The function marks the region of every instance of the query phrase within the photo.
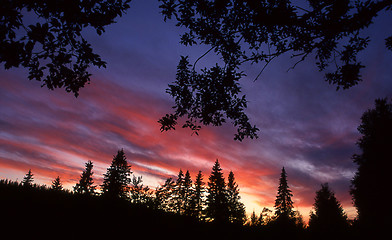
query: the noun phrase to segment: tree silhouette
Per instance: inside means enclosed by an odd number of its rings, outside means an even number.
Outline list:
[[[175,82],[169,86],[168,92],[175,100],[175,114],[169,114],[161,119],[162,130],[173,129],[179,117],[187,117],[185,126],[196,132],[203,125],[220,126],[226,118],[232,120],[237,129],[235,140],[241,140],[245,137],[255,138],[258,129],[250,124],[247,116],[244,112],[246,105],[245,95],[240,95],[239,81],[244,74],[240,67],[245,63],[262,64],[257,79],[263,71],[274,59],[285,54],[295,60],[292,68],[309,57],[314,56],[316,65],[320,71],[333,70],[325,74],[325,80],[339,88],[346,89],[358,84],[362,79],[360,72],[365,66],[357,59],[358,54],[366,48],[370,39],[362,34],[367,27],[371,25],[380,12],[391,9],[392,2],[388,0],[351,1],[347,0],[308,0],[300,3],[292,0],[270,1],[239,1],[235,0],[217,1],[196,0],[192,1],[168,0],[161,0],[161,12],[165,20],[174,18],[177,26],[185,30],[181,37],[181,43],[186,46],[201,44],[207,45],[211,48],[191,65],[186,57],[181,57]],[[215,52],[220,58],[221,64],[196,71],[196,63],[211,51]],[[386,39],[386,47],[392,50],[392,36]]]
[[[163,210],[167,212],[176,212],[175,209],[174,193],[175,183],[172,178],[168,178],[163,185],[158,188],[156,192],[156,201],[158,205],[158,208]]]
[[[183,198],[184,204],[183,202],[184,214],[187,215],[192,215],[192,203],[193,189],[191,176],[189,170],[187,170],[185,174],[183,185],[184,189],[184,194]]]
[[[212,171],[209,177],[208,188],[208,193],[206,201],[206,217],[213,221],[217,223],[224,223],[228,222],[229,213],[228,210],[228,204],[227,199],[226,186],[222,171],[218,159],[217,159],[212,169]]]
[[[311,213],[309,223],[309,230],[314,234],[313,238],[318,238],[329,239],[339,237],[343,239],[344,235],[348,229],[348,225],[347,216],[344,211],[340,203],[336,198],[334,194],[330,189],[327,183],[321,185],[321,189],[316,192],[314,207],[314,212]]]
[[[199,171],[196,177],[196,179],[194,185],[194,189],[193,193],[191,197],[190,207],[191,215],[198,219],[202,218],[202,214],[204,206],[204,194],[205,190],[204,185],[202,172],[200,171]]]
[[[255,212],[254,210],[253,210],[249,219],[249,220],[246,224],[247,226],[254,227],[260,227],[262,222],[259,220],[262,220],[262,216],[261,213],[259,217],[258,217]]]
[[[52,182],[52,187],[51,185],[52,190],[57,191],[62,191],[63,189],[63,188],[60,177],[58,175]]]
[[[231,170],[228,177],[227,190],[228,207],[229,215],[229,220],[230,222],[238,224],[243,225],[246,219],[245,208],[244,204],[240,201],[239,189],[238,185],[235,180],[234,174]]]
[[[242,140],[246,137],[254,138],[257,137],[256,133],[258,129],[250,124],[247,115],[242,111],[247,107],[247,102],[244,96],[238,96],[240,89],[238,82],[242,74],[236,73],[234,68],[227,69],[217,66],[209,70],[205,69],[201,75],[192,70],[187,57],[182,57],[177,69],[177,79],[175,83],[169,86],[168,92],[175,100],[176,104],[175,108],[176,110],[174,114],[167,114],[158,121],[161,125],[161,131],[165,131],[176,128],[178,118],[185,116],[189,119],[181,126],[184,128],[190,128],[196,135],[201,128],[200,124],[218,126],[224,123],[226,118],[232,119],[234,124],[237,128],[237,132],[235,136],[235,140]]]
[[[358,165],[358,169],[352,181],[352,187],[351,192],[357,212],[361,231],[370,234],[378,232],[384,233],[388,228],[388,224],[392,211],[389,207],[382,210],[373,209],[386,197],[386,190],[389,189],[391,163],[392,155],[392,142],[391,138],[392,134],[392,102],[387,103],[387,99],[375,99],[375,108],[370,109],[363,114],[361,118],[361,123],[358,130],[362,135],[357,144],[361,150],[361,154],[355,154],[353,157],[354,162]]]
[[[33,172],[31,170],[30,168],[27,174],[26,174],[21,183],[23,184],[23,186],[27,187],[31,187],[34,180],[33,176],[35,175],[31,173]]]
[[[94,183],[92,176],[93,174],[92,167],[93,169],[93,163],[90,161],[88,161],[85,165],[86,168],[85,169],[81,174],[79,182],[74,186],[74,191],[77,193],[81,194],[85,194],[90,195],[95,193],[95,188],[97,187],[93,185]]]
[[[287,180],[287,175],[284,167],[283,166],[279,182],[278,192],[277,194],[275,202],[275,215],[278,221],[280,220],[285,221],[286,221],[293,218],[294,216],[293,205],[293,201],[291,200],[292,194],[290,189],[289,188]]]
[[[104,174],[104,178],[102,186],[102,195],[107,196],[113,198],[127,198],[129,190],[129,185],[131,181],[130,177],[131,171],[131,166],[127,162],[123,148],[117,152],[112,161],[111,166],[107,169],[107,173]]]
[[[79,0],[57,1],[46,0],[40,1],[18,0],[3,0],[1,6],[0,37],[0,63],[4,63],[5,70],[15,67],[23,67],[29,70],[28,78],[43,82],[43,85],[51,89],[64,87],[67,92],[72,92],[77,97],[81,88],[90,81],[90,74],[87,70],[90,65],[105,67],[105,63],[98,54],[94,53],[90,44],[83,36],[85,29],[92,28],[100,35],[105,31],[105,26],[115,23],[114,19],[123,14],[129,7],[130,0],[121,0],[117,1],[107,0],[99,0],[85,1]]]
[[[130,192],[130,199],[131,203],[148,206],[152,205],[152,203],[150,189],[148,186],[144,186],[143,183],[142,176],[133,176],[131,181]]]
[[[174,211],[179,214],[182,213],[184,202],[185,193],[184,180],[184,175],[182,170],[180,169],[178,174],[176,182],[174,188],[173,195],[174,193],[173,199],[175,207],[175,209]]]

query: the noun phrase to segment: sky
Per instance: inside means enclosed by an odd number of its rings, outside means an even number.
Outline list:
[[[385,49],[384,40],[391,33],[391,16],[381,14],[373,26],[365,31],[371,36],[370,46],[358,57],[367,66],[362,72],[363,82],[348,90],[339,90],[325,82],[311,57],[297,66],[294,70],[287,71],[295,62],[287,56],[281,57],[267,67],[258,80],[254,81],[262,66],[256,65],[243,67],[247,76],[241,80],[242,91],[249,101],[247,112],[251,122],[260,128],[259,139],[239,142],[233,140],[235,129],[229,122],[220,127],[203,127],[198,136],[191,134],[190,130],[178,128],[174,131],[160,132],[158,119],[172,111],[173,101],[165,92],[167,85],[175,80],[176,68],[181,55],[189,55],[192,62],[208,50],[207,46],[186,47],[179,45],[179,35],[183,29],[176,28],[174,22],[164,22],[159,10],[157,1],[135,0],[125,15],[115,24],[108,26],[103,36],[98,36],[91,30],[84,31],[94,50],[107,62],[107,68],[99,69],[91,68],[91,83],[81,90],[78,99],[61,89],[51,90],[41,87],[39,82],[27,80],[27,70],[22,69],[0,70],[0,177],[21,181],[30,168],[37,183],[50,185],[55,177],[60,176],[64,186],[70,189],[75,185],[88,159],[94,162],[94,178],[96,185],[100,183],[117,150],[123,148],[134,175],[143,177],[144,184],[154,189],[168,177],[175,177],[180,169],[189,170],[193,180],[200,169],[207,180],[215,160],[219,159],[225,178],[233,170],[240,189],[241,196],[248,213],[261,211],[264,207],[273,208],[282,167],[286,169],[289,186],[293,193],[294,206],[307,221],[317,189],[327,181],[350,218],[356,217],[349,192],[351,179],[357,169],[350,156],[360,151],[355,144],[360,136],[357,130],[362,113],[373,107],[375,98],[392,97],[392,52]],[[197,63],[201,66],[211,66],[218,58],[211,53]]]

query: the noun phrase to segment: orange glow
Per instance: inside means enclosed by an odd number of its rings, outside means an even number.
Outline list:
[[[161,133],[157,121],[169,109],[171,104],[162,98],[135,91],[95,78],[91,86],[83,90],[83,94],[76,100],[71,96],[59,92],[53,93],[36,88],[30,89],[17,81],[4,81],[3,89],[24,100],[9,102],[16,111],[32,115],[29,119],[18,118],[10,122],[12,129],[9,134],[0,135],[0,144],[2,148],[0,154],[0,173],[7,171],[18,173],[25,173],[31,168],[37,182],[50,185],[55,177],[60,176],[65,187],[71,188],[77,181],[84,168],[84,163],[90,160],[94,162],[95,184],[101,184],[103,174],[109,166],[116,151],[122,147],[135,174],[143,176],[143,181],[147,183],[163,183],[166,178],[176,176],[179,170],[190,170],[193,180],[200,169],[203,173],[206,183],[215,159],[220,159],[225,178],[232,169],[239,185],[242,198],[249,214],[254,210],[259,213],[264,206],[273,210],[281,163],[271,159],[272,153],[256,152],[257,148],[250,144],[234,142],[231,136],[224,136],[224,131],[235,131],[230,125],[220,128],[204,127],[200,132],[200,136],[192,136],[190,131],[180,127],[175,131]],[[314,198],[303,195],[301,191],[292,188],[295,197],[302,200],[294,203],[306,220],[310,209]],[[30,91],[29,95],[17,95],[20,91],[25,92]],[[23,101],[32,102],[29,106],[22,105]],[[14,179],[22,179],[24,175],[16,175]],[[289,183],[294,177],[289,175]],[[326,142],[335,141],[329,138]],[[155,189],[155,184],[150,188]],[[256,141],[254,145],[261,143]]]

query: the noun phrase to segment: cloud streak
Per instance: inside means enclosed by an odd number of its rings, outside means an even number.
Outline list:
[[[24,172],[31,168],[39,181],[47,184],[59,174],[69,187],[75,184],[87,160],[92,160],[96,166],[96,182],[100,183],[104,172],[111,162],[113,155],[119,148],[123,148],[135,174],[144,176],[144,181],[154,187],[161,183],[168,177],[175,177],[180,168],[190,170],[193,176],[202,169],[206,181],[216,158],[220,160],[226,176],[230,170],[234,171],[248,205],[254,207],[273,206],[280,169],[284,165],[288,168],[289,179],[293,184],[293,190],[298,200],[298,207],[309,207],[312,203],[315,189],[306,182],[310,179],[317,182],[324,181],[336,181],[351,178],[350,171],[340,167],[332,161],[328,161],[334,153],[340,156],[342,152],[350,152],[351,147],[339,144],[347,140],[347,136],[335,137],[316,130],[309,140],[298,128],[280,131],[278,127],[265,130],[266,140],[247,141],[240,143],[232,141],[233,128],[229,125],[219,128],[206,127],[201,131],[200,136],[193,136],[185,128],[170,132],[160,133],[157,121],[170,107],[170,102],[162,97],[126,88],[104,79],[94,79],[92,84],[86,88],[78,99],[59,91],[52,92],[34,87],[34,83],[28,82],[14,75],[12,80],[2,77],[1,100],[3,105],[0,129],[1,152],[0,159],[1,168]],[[320,162],[308,161],[317,158]],[[14,177],[21,179],[22,175]]]
[[[98,185],[102,182],[102,177],[118,149],[123,148],[135,174],[142,175],[145,182],[154,188],[168,177],[175,177],[180,169],[189,170],[194,178],[199,170],[203,171],[205,182],[216,159],[220,161],[226,178],[230,170],[234,171],[248,212],[259,211],[265,206],[273,207],[281,168],[285,166],[288,176],[289,184],[293,191],[295,204],[306,218],[321,183],[328,181],[345,208],[352,211],[351,197],[348,193],[351,179],[356,167],[350,157],[359,150],[354,145],[359,136],[356,130],[362,113],[373,105],[374,98],[389,96],[392,91],[390,67],[391,57],[379,49],[384,40],[380,38],[371,47],[365,60],[367,67],[363,73],[364,82],[352,89],[338,92],[322,80],[322,74],[311,68],[315,64],[308,59],[287,74],[287,70],[292,64],[289,59],[281,58],[274,64],[272,62],[256,83],[252,81],[260,70],[260,66],[252,66],[244,71],[249,75],[242,80],[242,88],[249,101],[247,110],[252,122],[260,128],[260,139],[240,143],[232,141],[235,130],[229,123],[219,128],[204,127],[198,136],[193,136],[186,128],[161,134],[157,120],[170,110],[173,104],[164,91],[168,83],[174,81],[176,65],[180,55],[190,55],[193,60],[205,53],[204,47],[185,48],[178,45],[178,29],[162,21],[155,1],[155,9],[150,9],[149,1],[139,1],[132,6],[129,13],[107,29],[107,33],[98,41],[92,38],[93,45],[108,63],[108,69],[95,71],[90,85],[82,89],[77,99],[61,90],[50,91],[39,87],[40,83],[27,81],[22,71],[0,71],[0,178],[22,179],[24,174],[31,168],[37,182],[49,184],[58,174],[69,187],[75,184],[88,160],[94,161],[95,180]],[[215,63],[216,56],[205,57],[198,64],[202,66]]]

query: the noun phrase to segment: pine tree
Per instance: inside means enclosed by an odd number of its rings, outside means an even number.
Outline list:
[[[58,191],[62,191],[63,189],[63,188],[60,177],[58,175],[55,179],[55,180],[52,181],[52,187],[51,185],[52,190]]]
[[[284,166],[282,169],[281,176],[279,182],[278,192],[276,197],[275,204],[275,215],[278,220],[282,220],[285,221],[290,219],[294,217],[293,205],[293,201],[291,200],[292,194],[287,182],[287,176]]]
[[[330,189],[327,183],[321,185],[321,189],[316,192],[314,207],[314,213],[312,212],[310,216],[309,225],[309,229],[315,236],[313,237],[321,237],[331,239],[331,237],[341,236],[347,230],[348,226],[347,217],[340,203],[336,198],[334,194]]]
[[[184,188],[184,175],[182,170],[180,168],[177,178],[176,183],[174,189],[174,193],[173,191],[174,196],[173,201],[174,199],[174,205],[175,209],[174,210],[176,213],[181,214],[183,209],[184,201],[184,197],[185,193]]]
[[[265,225],[269,224],[273,219],[274,218],[273,213],[273,211],[266,207],[265,206],[260,214],[260,217],[259,218],[260,224]]]
[[[184,181],[184,193],[183,200],[184,214],[187,215],[192,215],[191,203],[192,201],[193,191],[191,175],[190,174],[188,169],[185,174]]]
[[[79,183],[77,183],[74,187],[74,189],[75,193],[84,194],[90,195],[95,193],[95,188],[97,187],[93,185],[94,182],[92,177],[93,175],[93,170],[92,172],[93,164],[91,161],[88,161],[85,165],[86,168],[85,169],[82,173],[80,177]]]
[[[33,176],[34,176],[32,173],[31,169],[30,168],[28,172],[23,179],[22,183],[23,185],[23,186],[27,187],[31,187],[32,185],[33,180],[34,180]]]
[[[262,225],[262,215],[261,213],[259,217],[257,217],[257,216],[254,210],[253,211],[247,223],[246,224],[247,226],[254,227],[258,227]]]
[[[155,194],[155,198],[158,210],[159,209],[161,209],[167,212],[175,212],[174,195],[174,191],[175,183],[172,178],[168,178],[163,185],[160,186],[157,190]]]
[[[194,186],[194,190],[191,199],[191,215],[199,219],[202,217],[202,213],[204,208],[204,194],[205,190],[204,185],[202,172],[200,171],[199,171],[196,177],[195,183]]]
[[[103,196],[114,198],[126,198],[129,191],[129,185],[131,181],[130,177],[131,171],[131,166],[127,162],[123,149],[121,149],[113,159],[111,165],[107,170],[107,174],[104,174],[104,178],[102,186],[102,192]]]
[[[208,189],[208,193],[206,203],[207,207],[206,208],[206,217],[211,220],[218,223],[223,223],[228,222],[229,218],[228,205],[226,189],[226,186],[221,167],[217,159],[212,169],[211,175],[209,176]]]
[[[130,201],[135,204],[142,204],[146,206],[150,204],[151,204],[151,194],[150,189],[148,186],[144,186],[143,183],[142,176],[133,176],[131,181],[130,194]]]
[[[240,201],[239,189],[238,185],[235,180],[234,174],[231,170],[228,177],[227,192],[228,205],[229,217],[229,221],[232,223],[243,225],[246,219],[245,208],[244,204]]]

